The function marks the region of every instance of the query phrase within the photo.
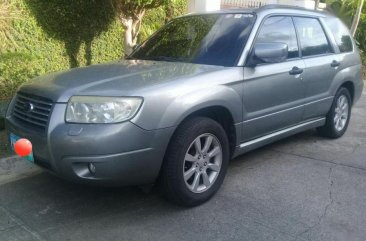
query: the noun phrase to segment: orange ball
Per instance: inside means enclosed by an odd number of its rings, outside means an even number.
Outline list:
[[[32,145],[30,141],[26,139],[22,138],[15,142],[14,147],[15,153],[22,157],[24,157],[30,155],[32,151]]]

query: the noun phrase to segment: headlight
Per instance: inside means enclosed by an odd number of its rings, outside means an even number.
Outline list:
[[[87,96],[73,96],[69,101],[67,106],[66,117],[66,122],[75,123],[113,123],[125,121],[130,119],[136,114],[142,103],[143,99],[139,97],[109,97]]]

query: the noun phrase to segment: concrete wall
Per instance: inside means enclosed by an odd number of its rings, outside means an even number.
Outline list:
[[[302,7],[309,9],[314,9],[315,3],[315,1],[311,0],[278,0],[278,2],[279,4],[295,6]]]
[[[211,11],[220,10],[221,2],[221,0],[189,0],[188,5],[188,11],[189,13],[194,12],[204,12]]]

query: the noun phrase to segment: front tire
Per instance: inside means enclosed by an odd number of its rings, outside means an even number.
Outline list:
[[[326,117],[326,124],[323,126],[317,129],[320,135],[329,138],[335,139],[340,137],[344,134],[347,129],[351,115],[351,111],[352,101],[349,91],[345,88],[341,87],[337,92],[334,98],[331,108]]]
[[[177,204],[187,206],[196,206],[210,199],[217,191],[220,187],[226,174],[227,167],[229,160],[229,142],[225,131],[220,124],[213,120],[205,117],[196,117],[185,121],[179,126],[170,143],[165,157],[159,181],[159,188],[164,197]]]

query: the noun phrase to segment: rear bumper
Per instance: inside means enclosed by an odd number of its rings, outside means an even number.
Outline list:
[[[115,124],[70,124],[63,122],[66,104],[56,104],[53,109],[48,128],[43,132],[35,130],[14,119],[9,112],[6,117],[6,127],[7,131],[28,139],[32,142],[35,163],[49,170],[59,176],[75,182],[100,184],[105,185],[136,185],[153,183],[158,176],[167,145],[175,128],[169,128],[150,131],[145,130],[130,122],[126,122]],[[95,173],[90,172],[88,166],[91,162],[95,167]],[[12,109],[11,103],[9,109]]]

